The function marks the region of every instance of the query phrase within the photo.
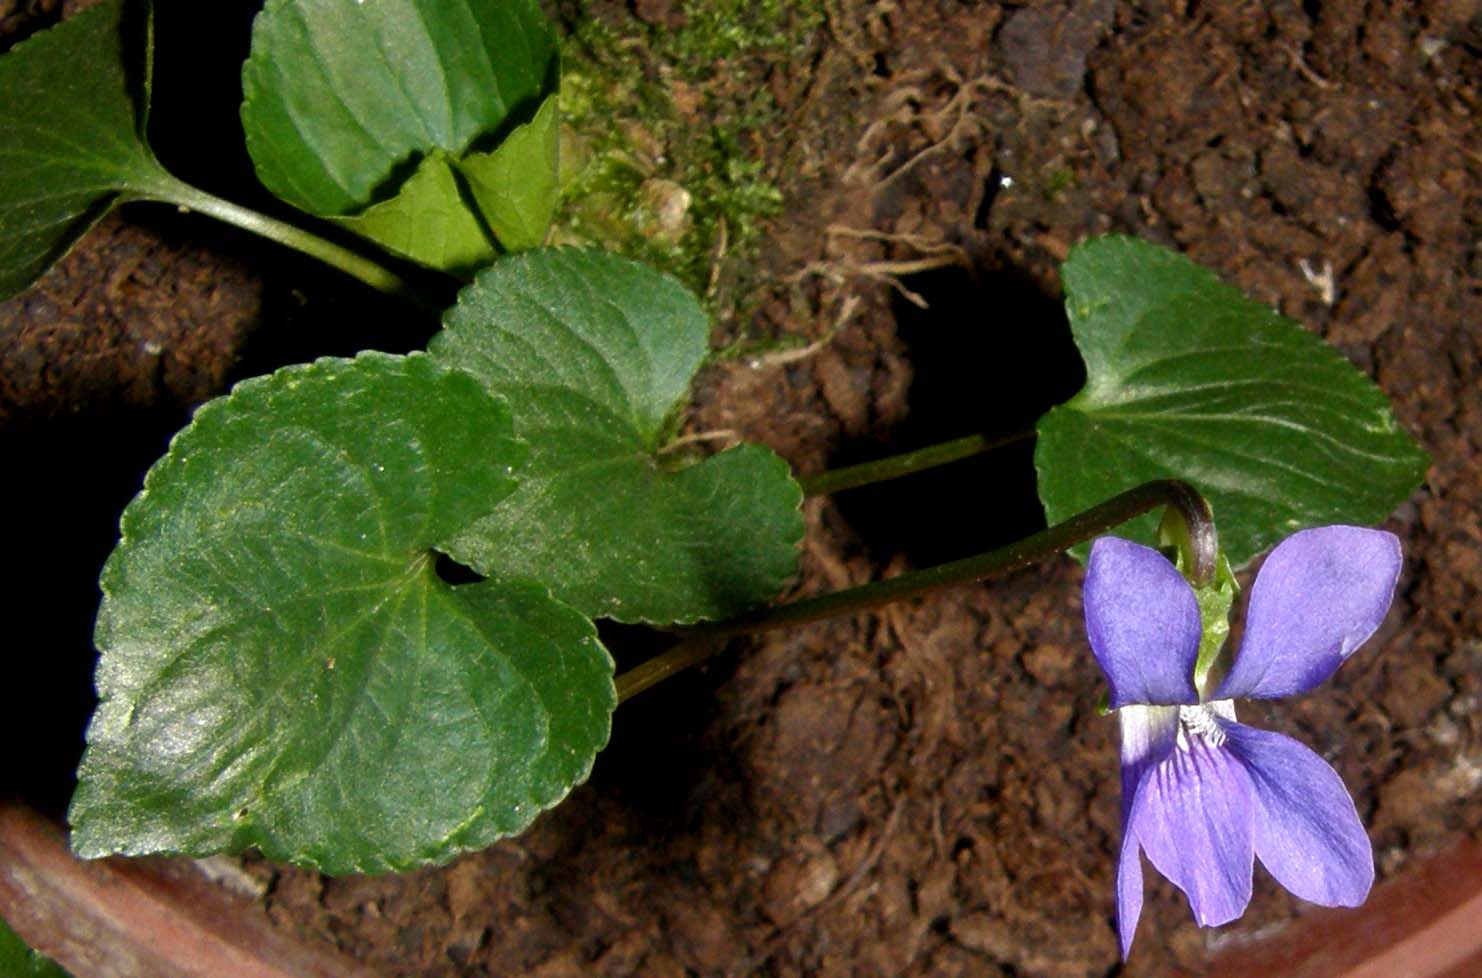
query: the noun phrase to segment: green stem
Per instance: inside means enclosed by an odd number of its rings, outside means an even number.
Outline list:
[[[991,440],[982,435],[971,435],[865,463],[825,471],[799,480],[806,496],[829,495],[852,488],[902,477],[1030,439],[1036,435],[1034,429],[1028,429],[1003,438]]]
[[[1182,507],[1170,507],[1165,512],[1159,528],[1159,542],[1171,545],[1179,549],[1182,559],[1180,564],[1192,586],[1198,588],[1210,586],[1215,580],[1219,559],[1218,539],[1211,509],[1207,501],[1195,494],[1195,500]]]
[[[421,311],[438,318],[447,306],[420,292],[395,272],[374,260],[303,229],[218,197],[165,174],[161,179],[131,195],[126,199],[155,201],[176,205],[185,210],[196,211],[256,234],[317,259],[384,293],[403,299]]]
[[[744,633],[763,632],[860,612],[898,601],[1008,573],[1047,558],[1093,538],[1126,521],[1163,505],[1176,509],[1196,540],[1213,541],[1208,505],[1190,485],[1176,480],[1156,480],[1139,486],[1035,534],[996,550],[877,582],[769,608],[731,620],[674,629],[682,641],[673,648],[616,677],[620,702],[685,668],[703,661],[721,646],[723,640]]]
[[[640,663],[636,666],[616,676],[615,681],[618,702],[621,703],[669,677],[704,662],[718,652],[723,643],[719,640],[696,637],[682,639],[669,649]]]

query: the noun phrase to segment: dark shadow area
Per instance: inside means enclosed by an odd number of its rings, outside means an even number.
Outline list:
[[[829,461],[832,468],[856,464],[974,434],[998,439],[1029,430],[1047,409],[1073,396],[1085,384],[1084,366],[1074,346],[1062,303],[1010,268],[982,271],[975,275],[959,268],[921,274],[904,282],[930,304],[925,310],[898,297],[895,308],[898,330],[914,370],[908,417],[885,441],[848,445]],[[1045,527],[1033,466],[1033,438],[1027,438],[994,451],[903,478],[839,493],[837,506],[880,560],[901,552],[922,567],[968,556],[1005,544]]]
[[[710,751],[703,739],[715,709],[714,692],[732,672],[732,660],[723,653],[704,666],[684,670],[636,696],[632,703],[618,707],[609,744],[598,756],[591,782],[597,791],[634,812],[649,832],[666,832],[687,826],[707,804],[706,800],[724,762]],[[619,674],[672,647],[675,637],[644,626],[622,625],[603,620],[598,623],[600,638],[615,659]]]
[[[219,0],[205,4],[188,0],[154,0],[155,49],[154,86],[148,138],[163,166],[186,182],[256,208],[276,200],[257,181],[245,144],[240,117],[242,95],[241,68],[250,50],[252,21],[262,5],[261,0]]]
[[[454,587],[482,582],[487,579],[471,568],[442,553],[434,553],[434,571],[439,579],[444,583]]]
[[[394,297],[388,296],[311,257],[209,217],[146,202],[126,205],[122,212],[130,223],[149,229],[170,246],[201,246],[226,262],[238,262],[262,278],[261,306],[251,331],[237,351],[228,378],[228,384],[326,356],[351,357],[364,350],[404,353],[423,349],[441,326],[433,317]],[[450,277],[428,273],[417,278],[427,294],[443,297],[451,307],[459,283]],[[322,226],[301,214],[290,219],[315,233],[322,233]]]
[[[0,55],[6,54],[18,44],[39,32],[54,26],[61,20],[60,9],[34,8],[17,9],[14,4],[0,4]]]
[[[140,486],[143,472],[165,449],[171,435],[186,421],[182,413],[116,409],[0,429],[0,457],[6,460],[6,478],[0,481],[0,510],[7,514],[7,545],[12,574],[6,601],[7,696],[0,714],[0,736],[7,745],[6,778],[0,791],[22,798],[46,813],[61,817],[70,798],[86,725],[94,704],[92,632],[100,598],[97,581],[103,563],[116,542],[119,515]]]

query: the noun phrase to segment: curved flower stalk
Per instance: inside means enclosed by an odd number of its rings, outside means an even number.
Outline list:
[[[1253,584],[1241,647],[1226,675],[1195,675],[1203,626],[1194,590],[1160,552],[1116,537],[1100,537],[1092,548],[1084,589],[1085,618],[1092,650],[1110,685],[1110,707],[1118,712],[1122,735],[1122,844],[1117,876],[1117,916],[1122,955],[1129,952],[1144,897],[1140,853],[1186,894],[1198,924],[1211,927],[1239,918],[1249,902],[1255,857],[1292,894],[1325,906],[1358,906],[1373,882],[1372,849],[1351,798],[1331,765],[1293,739],[1236,722],[1233,699],[1281,697],[1309,691],[1327,679],[1379,627],[1390,605],[1402,561],[1398,538],[1389,533],[1360,527],[1328,526],[1295,533],[1272,550]]]

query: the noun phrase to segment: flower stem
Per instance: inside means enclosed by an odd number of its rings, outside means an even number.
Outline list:
[[[806,496],[829,495],[860,486],[894,479],[1008,446],[1035,437],[1035,429],[1027,429],[993,441],[982,435],[971,435],[872,461],[822,472],[799,480]]]
[[[1118,525],[1162,505],[1178,511],[1195,539],[1214,538],[1207,502],[1189,484],[1174,480],[1157,480],[1139,486],[1031,536],[992,551],[861,586],[763,609],[734,619],[673,629],[682,640],[674,647],[616,677],[619,702],[710,656],[730,637],[800,625],[827,618],[851,614],[943,589],[979,581],[1026,567],[1093,538]]]
[[[1194,588],[1203,588],[1213,583],[1218,570],[1219,556],[1218,538],[1210,506],[1205,498],[1188,488],[1191,498],[1181,505],[1169,507],[1164,513],[1159,530],[1160,540],[1167,540],[1179,549],[1183,557],[1182,566],[1187,568],[1187,579]]]
[[[218,197],[163,173],[161,178],[129,195],[129,199],[153,201],[176,205],[184,210],[196,211],[256,234],[317,259],[384,293],[400,298],[433,317],[439,317],[447,305],[421,292],[388,267],[350,249],[296,226]]]

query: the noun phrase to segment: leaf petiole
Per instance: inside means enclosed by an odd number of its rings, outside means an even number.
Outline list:
[[[992,439],[980,434],[966,436],[883,458],[836,469],[832,469],[798,479],[806,496],[829,495],[850,489],[906,476],[1032,439],[1035,435],[1034,429],[1026,429],[1001,438]]]
[[[184,182],[161,170],[157,178],[144,185],[134,187],[120,198],[121,202],[145,200],[174,205],[184,210],[198,212],[258,235],[317,259],[384,293],[400,298],[430,316],[439,317],[447,305],[415,287],[391,269],[368,257],[297,226],[216,196]]]
[[[701,663],[722,646],[720,640],[739,635],[795,626],[860,611],[1005,574],[1053,556],[1097,536],[1118,525],[1163,505],[1178,512],[1187,526],[1208,525],[1208,505],[1200,494],[1186,483],[1175,480],[1155,480],[1136,487],[1035,534],[992,551],[877,582],[764,609],[734,619],[673,629],[682,640],[676,646],[616,677],[619,703],[689,666]]]

